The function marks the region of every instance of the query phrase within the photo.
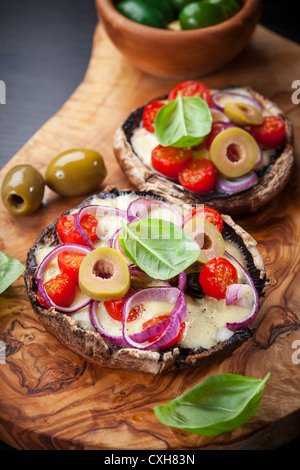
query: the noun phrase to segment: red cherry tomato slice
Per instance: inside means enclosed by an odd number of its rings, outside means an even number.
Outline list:
[[[201,205],[201,206],[193,208],[187,215],[185,218],[185,223],[186,223],[191,219],[195,217],[203,217],[218,228],[221,234],[222,232],[223,224],[223,220],[221,215],[215,209],[204,206]]]
[[[226,290],[229,285],[233,284],[238,282],[238,274],[234,265],[224,258],[214,258],[204,265],[200,273],[199,277],[199,281],[203,291],[205,295],[218,299],[224,299],[226,295]]]
[[[212,104],[212,100],[210,90],[203,84],[192,80],[188,80],[179,84],[173,88],[169,94],[168,99],[170,101],[175,100],[179,91],[180,91],[184,97],[197,96],[201,98],[206,101],[209,106]]]
[[[70,276],[74,283],[78,285],[78,281],[79,269],[81,264],[86,255],[72,252],[62,252],[58,255],[57,259],[59,267],[61,272]]]
[[[82,238],[75,229],[74,222],[75,214],[67,214],[69,215],[64,215],[58,220],[57,225],[57,229],[58,235],[62,243],[73,243],[81,245],[87,245]],[[96,218],[91,215],[87,214],[82,217],[81,221],[81,225],[87,233],[93,242],[97,237],[97,228],[98,222]]]
[[[183,169],[188,161],[192,159],[193,155],[193,152],[191,148],[178,148],[169,146],[165,147],[161,145],[159,145],[153,149],[151,158],[153,168],[160,173],[168,178],[177,179],[179,171]]]
[[[164,106],[164,103],[158,101],[154,101],[146,105],[146,106],[143,113],[143,125],[145,129],[149,132],[154,133],[154,124],[155,118],[160,108]]]
[[[104,305],[107,311],[112,318],[118,321],[122,322],[122,315],[123,309],[126,299],[130,297],[135,291],[134,289],[130,287],[126,295],[121,298],[114,300],[104,301]],[[138,305],[140,306],[135,307],[131,310],[127,319],[128,322],[133,321],[140,317],[143,311],[143,305]]]
[[[166,345],[161,348],[164,349],[172,347],[179,343],[183,335],[185,328],[185,322],[181,323],[179,332],[177,336]],[[144,323],[143,324],[143,330],[155,324],[155,323],[163,321],[169,318],[170,318],[170,314],[165,314],[149,320]],[[158,335],[154,337],[153,337],[151,341],[152,342],[156,341],[162,335]]]
[[[259,144],[265,147],[269,148],[273,148],[277,147],[283,143],[285,139],[285,132],[286,126],[285,122],[281,117],[272,115],[264,117],[263,123],[259,125],[251,126],[250,130],[252,134]]]
[[[75,297],[76,289],[71,277],[66,274],[58,274],[45,283],[44,286],[47,294],[53,302],[57,305],[61,307],[69,307],[72,303]],[[38,300],[42,305],[47,306],[40,293],[38,296]]]
[[[198,193],[207,193],[214,189],[216,183],[216,179],[215,170],[213,165],[211,161],[206,159],[198,159],[196,160],[191,160],[178,174],[178,180],[182,186],[191,191]]]

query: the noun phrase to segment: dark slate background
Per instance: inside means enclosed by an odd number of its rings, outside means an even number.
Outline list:
[[[0,0],[0,79],[6,83],[6,105],[0,105],[0,167],[1,169],[26,142],[65,102],[83,79],[89,60],[94,29],[98,20],[94,0]],[[261,23],[272,30],[295,41],[300,43],[300,30],[294,2],[290,0],[281,1],[266,0]],[[297,450],[297,445],[300,445],[300,438],[281,448],[283,450]],[[15,450],[4,443],[0,442],[0,450]],[[290,77],[294,80],[300,77]]]

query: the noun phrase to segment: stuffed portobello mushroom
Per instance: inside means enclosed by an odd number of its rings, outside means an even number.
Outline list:
[[[286,186],[293,167],[293,134],[292,125],[277,105],[248,86],[233,86],[222,89],[208,89],[204,84],[192,81],[179,83],[167,96],[152,100],[145,105],[133,111],[116,131],[114,138],[114,151],[119,164],[134,187],[140,190],[151,190],[161,195],[168,194],[192,204],[203,202],[221,212],[232,215],[240,215],[255,211],[270,201]]]
[[[67,211],[43,231],[28,253],[25,281],[32,307],[45,328],[56,336],[61,343],[91,363],[106,367],[155,374],[197,366],[228,354],[253,335],[251,324],[257,314],[267,280],[263,261],[254,239],[228,216],[219,214],[215,209],[202,205],[178,204],[176,199],[166,199],[149,191],[141,192],[130,190],[122,191],[108,186],[102,193],[89,197],[78,206]]]

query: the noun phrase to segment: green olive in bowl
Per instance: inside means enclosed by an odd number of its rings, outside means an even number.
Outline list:
[[[46,171],[45,179],[47,186],[55,192],[63,196],[78,196],[85,195],[99,186],[107,175],[107,171],[101,154],[96,151],[88,149],[71,149],[59,154],[50,162]]]
[[[19,164],[10,169],[4,178],[1,188],[1,197],[6,208],[15,215],[29,215],[36,211],[41,205],[44,193],[45,183],[43,177],[35,168],[28,164]]]

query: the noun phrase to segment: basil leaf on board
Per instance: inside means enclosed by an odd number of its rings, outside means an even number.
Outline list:
[[[171,222],[160,219],[149,218],[134,222],[128,225],[124,224],[120,234],[120,244],[125,254],[138,266],[151,277],[163,280],[171,279],[180,273],[197,260],[200,252],[199,245],[190,237],[177,225]]]
[[[10,285],[22,275],[25,270],[25,268],[19,260],[12,258],[3,252],[0,251],[0,294],[6,290]]]
[[[154,125],[156,136],[160,144],[164,146],[185,147],[190,147],[198,145],[211,130],[212,122],[212,118],[211,113],[207,104],[201,97],[182,97],[181,93],[178,93],[177,98],[164,106],[160,109],[156,116]]]
[[[258,409],[262,396],[265,385],[271,374],[269,373],[262,379],[250,378],[235,374],[222,373],[210,376],[178,397],[164,405],[155,407],[154,411],[158,419],[164,424],[189,432],[205,436],[216,436],[224,432],[232,430],[240,426],[250,419]]]

